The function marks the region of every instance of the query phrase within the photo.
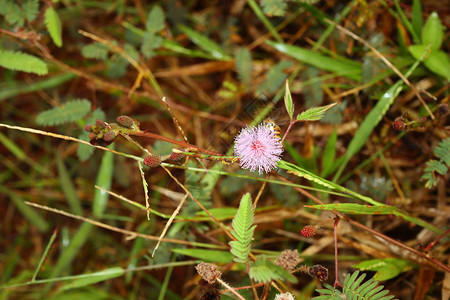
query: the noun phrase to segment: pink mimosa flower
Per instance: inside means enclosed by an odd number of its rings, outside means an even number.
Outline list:
[[[235,154],[240,160],[240,166],[244,169],[248,169],[255,172],[257,169],[260,174],[269,172],[276,167],[282,153],[283,149],[280,138],[276,136],[276,133],[267,126],[261,123],[258,127],[249,127],[242,129],[238,136],[235,139]]]

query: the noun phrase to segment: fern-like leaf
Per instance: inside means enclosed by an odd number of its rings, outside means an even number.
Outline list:
[[[25,19],[25,15],[21,8],[15,3],[14,2],[16,1],[6,0],[0,0],[0,14],[4,16],[6,21],[11,25],[23,26],[24,24]]]
[[[91,58],[105,60],[107,59],[109,48],[106,46],[102,44],[98,43],[93,43],[83,47],[81,50],[83,57],[87,58]]]
[[[271,68],[267,73],[267,78],[258,86],[257,90],[257,94],[265,94],[270,95],[276,93],[279,89],[281,85],[286,81],[287,75],[284,70],[292,66],[292,62],[288,61],[281,61]]]
[[[54,108],[43,112],[39,114],[36,120],[37,124],[47,126],[57,125],[70,122],[76,121],[82,118],[89,112],[91,108],[91,104],[88,100],[84,99],[78,99],[67,102],[63,106]]]
[[[161,46],[163,39],[158,35],[153,32],[145,32],[143,36],[142,46],[141,47],[141,51],[147,59],[148,58],[149,58],[155,55],[155,54],[154,50]]]
[[[265,14],[269,16],[282,16],[285,14],[287,6],[286,1],[287,0],[262,0],[261,3],[262,6]]]
[[[44,75],[48,73],[47,66],[45,62],[38,58],[21,52],[17,52],[5,50],[0,50],[0,66],[12,70],[21,71],[30,73],[34,73],[40,75]]]
[[[321,119],[327,110],[331,108],[337,104],[338,103],[332,103],[332,104],[324,106],[318,107],[314,107],[307,110],[298,115],[297,118],[298,121],[316,121]]]
[[[448,166],[450,167],[450,138],[447,138],[443,140],[433,149],[434,154],[442,161]]]
[[[62,31],[61,22],[59,17],[57,13],[53,7],[48,7],[45,13],[45,19],[44,21],[48,31],[53,41],[58,47],[62,47]]]
[[[250,265],[250,269],[249,273],[250,277],[257,282],[263,282],[267,283],[273,280],[286,280],[295,283],[297,282],[297,278],[291,274],[286,270],[280,266],[276,265],[271,261],[266,260],[264,256],[263,259],[260,259],[251,264]]]
[[[232,235],[238,240],[229,242],[231,249],[231,253],[235,256],[234,260],[237,262],[245,262],[248,260],[248,256],[251,249],[251,242],[256,225],[252,226],[254,219],[254,210],[252,206],[251,195],[248,193],[241,198],[240,205],[233,219],[232,224],[233,230],[231,231]]]
[[[348,274],[344,279],[342,291],[339,290],[327,284],[324,284],[325,289],[317,289],[316,291],[324,295],[315,297],[314,296],[313,300],[321,300],[328,299],[332,300],[345,299],[353,299],[376,300],[389,300],[395,297],[391,295],[387,296],[390,290],[384,290],[384,285],[379,285],[379,281],[376,281],[372,278],[362,284],[361,284],[367,275],[362,273],[359,277],[359,271],[356,271],[352,274]]]
[[[420,180],[426,180],[425,187],[429,189],[433,187],[437,184],[436,176],[436,172],[444,176],[448,171],[448,167],[450,167],[450,138],[446,138],[439,143],[433,150],[434,153],[439,160],[429,160],[426,164],[426,168],[424,169],[424,173]]]
[[[236,53],[235,58],[236,58],[235,63],[235,64],[239,79],[241,80],[243,84],[248,85],[250,84],[251,76],[252,63],[252,59],[251,54],[249,50],[245,48],[239,48]]]
[[[159,5],[155,5],[149,13],[147,19],[146,24],[146,28],[147,32],[156,33],[164,29],[165,23],[165,16],[164,12]]]
[[[39,4],[38,0],[27,0],[23,3],[22,7],[24,14],[25,18],[29,21],[33,21],[36,17],[36,16],[39,11]]]

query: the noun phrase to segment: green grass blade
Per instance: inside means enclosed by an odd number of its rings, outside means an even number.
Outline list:
[[[80,201],[77,196],[76,191],[69,174],[67,170],[61,157],[58,154],[57,159],[57,163],[59,179],[60,184],[69,205],[73,214],[82,215],[82,206]]]
[[[417,36],[420,36],[423,24],[423,17],[422,13],[421,0],[413,0],[412,9],[412,26]]]
[[[307,207],[322,210],[327,210],[336,211],[349,214],[368,214],[372,215],[393,214],[397,207],[387,205],[381,206],[374,206],[364,205],[352,203],[333,203],[335,204],[313,205],[304,205]]]
[[[413,27],[413,26],[406,16],[403,10],[400,5],[398,0],[394,0],[395,6],[401,22],[410,33],[412,35],[413,39],[416,44],[420,43],[420,40],[419,35],[417,35]]]
[[[2,85],[0,91],[0,101],[3,100],[14,97],[18,95],[49,89],[56,87],[76,77],[76,75],[72,73],[66,73],[64,74],[58,75],[31,83],[31,84],[26,83],[26,84],[14,82],[14,84]]]
[[[362,67],[360,63],[342,57],[338,58],[332,58],[328,56],[323,55],[314,51],[303,48],[296,46],[281,43],[277,43],[272,41],[266,41],[266,43],[282,53],[286,54],[302,62],[323,70],[330,71],[357,81],[361,81]]]
[[[219,60],[231,60],[231,57],[226,54],[223,50],[222,47],[212,40],[207,37],[188,27],[180,24],[179,29],[188,36],[189,39],[205,51],[211,54],[215,58]]]
[[[193,257],[205,262],[220,263],[231,263],[234,256],[228,251],[213,250],[203,249],[195,249],[179,248],[171,249],[171,251],[175,253]]]
[[[85,274],[77,276],[68,283],[61,288],[60,291],[65,291],[71,289],[78,288],[94,284],[103,281],[118,277],[123,275],[125,271],[119,267],[114,267],[93,273]]]
[[[113,153],[108,151],[103,154],[101,165],[97,177],[96,181],[96,185],[110,191],[113,174]],[[95,189],[94,199],[93,204],[93,213],[95,217],[101,218],[106,208],[108,200],[108,194],[98,189]]]
[[[383,204],[372,199],[372,198],[365,196],[353,191],[348,189],[333,182],[327,180],[319,176],[300,167],[282,160],[281,159],[277,166],[278,167],[287,170],[288,172],[300,177],[304,178],[312,182],[316,183],[325,187],[331,190],[335,190],[347,194],[356,199],[358,199],[376,206],[383,206]]]
[[[278,42],[282,43],[283,41],[281,37],[268,19],[255,0],[248,0],[248,3],[257,17],[264,25],[272,35]]]
[[[32,225],[36,227],[39,231],[43,233],[49,230],[50,226],[48,222],[39,214],[32,208],[25,204],[23,198],[11,192],[2,188],[1,190],[2,190],[7,193],[15,206],[20,212],[29,222]]]
[[[333,179],[333,182],[336,182],[339,178],[347,164],[350,160],[365,144],[367,140],[376,126],[390,107],[394,100],[399,94],[403,88],[403,81],[399,80],[384,93],[373,109],[372,109],[358,129],[350,143],[344,156],[345,157]]]
[[[58,231],[59,230],[55,229],[50,239],[38,264],[31,280],[32,282],[35,281],[43,263],[48,254],[48,253],[54,242],[56,238]]]
[[[332,171],[336,154],[337,133],[337,129],[336,126],[331,136],[329,137],[324,149],[321,162],[322,162],[321,175],[321,177],[327,177]]]

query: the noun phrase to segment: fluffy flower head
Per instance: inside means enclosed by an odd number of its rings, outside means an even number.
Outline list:
[[[287,293],[277,294],[274,300],[295,300],[295,298],[291,293],[287,292],[285,292]]]
[[[240,160],[240,166],[244,169],[249,169],[250,171],[254,171],[258,170],[259,173],[268,172],[275,168],[281,157],[283,150],[280,138],[276,134],[274,130],[263,124],[256,127],[249,127],[242,129],[238,136],[235,139],[235,154]]]

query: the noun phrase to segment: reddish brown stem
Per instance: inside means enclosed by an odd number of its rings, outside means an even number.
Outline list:
[[[160,135],[144,131],[138,131],[134,132],[127,132],[127,134],[135,136],[139,136],[164,141],[177,145],[187,148],[189,148],[197,150],[200,152],[207,154],[218,156],[222,156],[223,154],[212,151],[205,149],[199,147],[185,142],[176,140]]]
[[[448,229],[437,238],[433,241],[425,248],[425,252],[427,252],[441,239],[450,232],[450,229]]]

